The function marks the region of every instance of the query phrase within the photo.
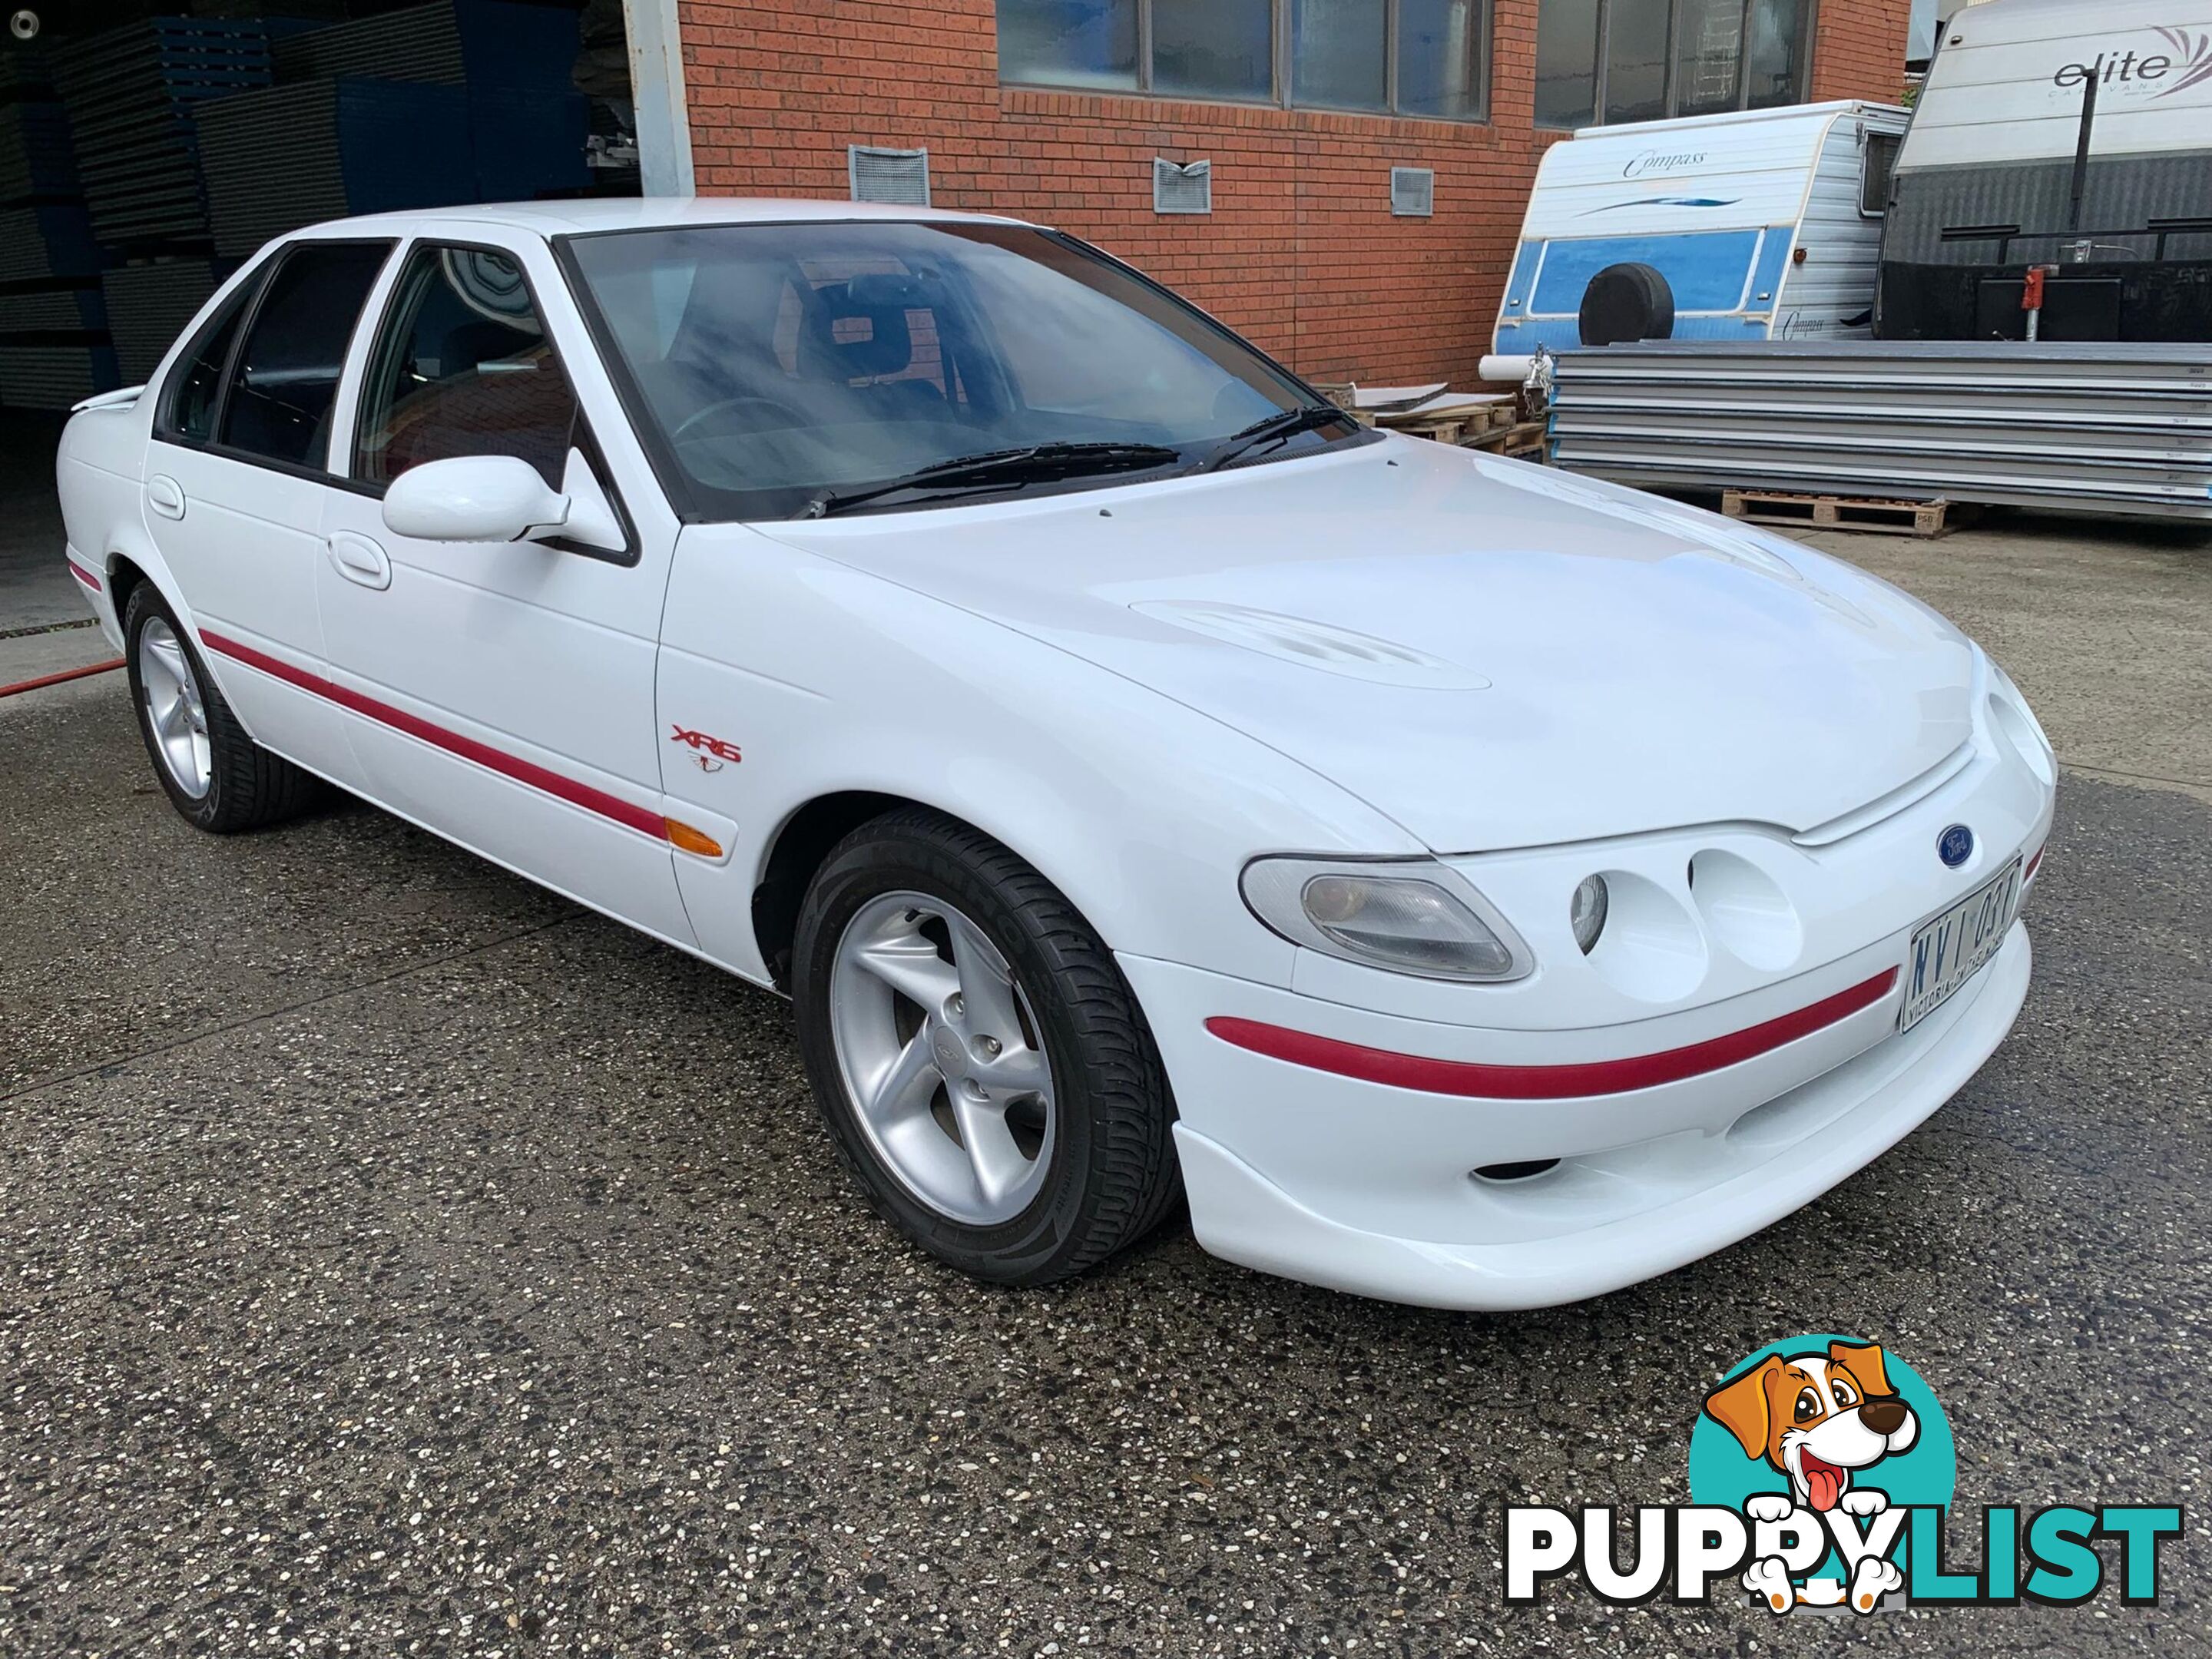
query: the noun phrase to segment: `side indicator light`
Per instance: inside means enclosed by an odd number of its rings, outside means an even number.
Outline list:
[[[724,855],[724,849],[719,842],[697,829],[671,817],[664,820],[666,839],[678,849],[708,859],[719,860]]]

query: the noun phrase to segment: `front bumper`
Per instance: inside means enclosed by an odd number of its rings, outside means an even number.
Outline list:
[[[1605,1292],[1672,1269],[1749,1235],[1816,1197],[1893,1146],[1961,1087],[2006,1036],[2025,999],[2032,957],[2025,928],[2016,921],[1996,957],[1910,1033],[1894,1033],[1900,990],[1809,1035],[1719,1071],[1628,1093],[1579,1099],[1492,1102],[1369,1083],[1265,1057],[1210,1036],[1204,1022],[1221,1015],[1313,1031],[1348,1042],[1443,1059],[1544,1060],[1601,1058],[1607,1046],[1650,1041],[1648,1031],[1501,1033],[1381,1015],[1158,960],[1125,957],[1121,965],[1147,1012],[1180,1103],[1177,1144],[1196,1237],[1211,1253],[1266,1272],[1393,1301],[1455,1309],[1504,1310],[1553,1305]],[[1771,1012],[1778,994],[1806,1004],[1903,961],[1907,936],[1899,934],[1791,981],[1735,1013]],[[1509,1182],[1477,1177],[1476,1169],[1557,1159],[1545,1174]]]

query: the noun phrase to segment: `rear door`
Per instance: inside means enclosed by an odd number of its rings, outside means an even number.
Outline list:
[[[257,741],[331,777],[352,781],[351,756],[331,709],[315,690],[325,665],[315,592],[328,481],[329,444],[342,369],[367,297],[394,244],[392,240],[308,240],[292,243],[210,319],[178,360],[163,389],[146,468],[145,521],[198,631],[202,656]]]
[[[326,503],[317,598],[336,693],[348,710],[347,732],[368,793],[396,811],[587,903],[681,945],[694,940],[677,888],[660,788],[661,728],[653,702],[659,629],[676,526],[664,512],[633,519],[584,404],[612,410],[611,395],[541,240],[485,229],[483,240],[420,239],[406,249],[349,385],[348,481]],[[382,495],[409,468],[471,454],[514,456],[531,463],[555,489],[594,491],[616,509],[621,545],[530,541],[501,544],[433,543],[395,533],[383,521]],[[608,436],[628,444],[617,415]]]

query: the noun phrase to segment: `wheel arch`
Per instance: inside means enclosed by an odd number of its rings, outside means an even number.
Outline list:
[[[792,951],[805,894],[815,873],[835,846],[858,827],[890,811],[908,807],[942,811],[932,804],[898,793],[850,788],[815,796],[789,813],[771,836],[750,902],[756,944],[775,989],[788,994]]]

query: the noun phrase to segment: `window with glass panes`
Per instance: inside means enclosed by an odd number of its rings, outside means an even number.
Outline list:
[[[1814,0],[1540,0],[1534,120],[1539,127],[1567,128],[1763,108],[1803,101],[1808,86]]]
[[[1470,121],[1488,118],[1491,0],[997,0],[1000,79],[1006,82]]]

